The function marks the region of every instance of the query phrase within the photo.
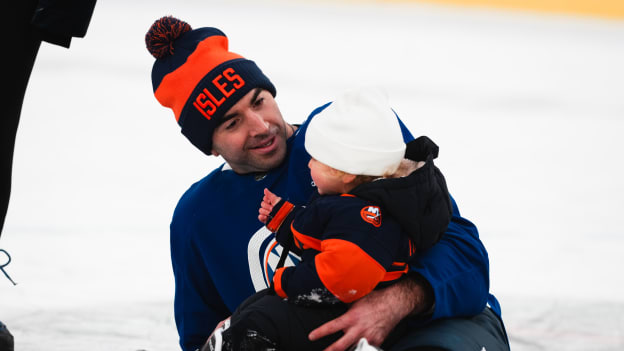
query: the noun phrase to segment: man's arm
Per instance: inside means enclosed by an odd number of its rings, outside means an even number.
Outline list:
[[[484,308],[487,299],[489,287],[489,266],[487,253],[479,239],[476,226],[461,217],[455,202],[451,198],[453,205],[453,217],[450,225],[440,242],[419,257],[413,264],[412,277],[382,290],[376,290],[354,303],[344,315],[319,327],[310,334],[310,339],[314,340],[341,330],[344,332],[344,336],[325,350],[330,351],[344,350],[364,336],[372,345],[380,345],[390,332],[401,320],[409,315],[418,315],[425,321],[445,317],[452,317],[477,314]],[[412,279],[420,275],[424,280]]]
[[[341,330],[345,333],[343,337],[326,349],[326,351],[338,351],[345,350],[357,342],[360,338],[365,337],[371,345],[381,345],[392,330],[401,320],[411,314],[418,314],[424,312],[431,305],[425,288],[419,284],[417,280],[407,278],[386,288],[373,291],[353,304],[346,313],[314,330],[309,335],[310,340],[316,340]]]
[[[478,235],[478,231],[475,225],[460,215],[458,208],[452,197],[453,216],[450,223],[440,242],[417,258],[411,265],[411,270],[419,274],[430,284],[435,306],[430,316],[426,316],[430,320],[447,317],[453,317],[475,315],[482,311],[486,304],[489,288],[489,261],[487,252]]]
[[[184,351],[191,351],[201,347],[217,324],[231,314],[226,307],[213,284],[210,273],[205,265],[193,234],[197,231],[195,222],[188,213],[194,213],[185,206],[189,205],[185,201],[181,200],[177,207],[170,227],[171,237],[171,256],[175,282],[174,314],[180,340],[180,345]]]

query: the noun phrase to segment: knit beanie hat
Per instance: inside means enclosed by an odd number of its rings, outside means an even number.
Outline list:
[[[395,172],[404,156],[406,147],[397,117],[390,106],[387,98],[383,92],[377,89],[361,88],[357,90],[347,91],[311,120],[306,132],[305,147],[308,153],[317,160],[331,167],[351,174],[360,175],[381,176]]]
[[[172,110],[183,134],[198,148],[210,156],[212,148],[212,133],[221,122],[224,114],[236,103],[250,91],[259,87],[267,90],[275,97],[276,89],[254,62],[228,50],[228,40],[224,33],[218,29],[209,27],[194,29],[187,23],[168,15],[159,19],[152,25],[145,37],[147,49],[156,59],[152,71],[152,81],[155,97],[164,106]]]

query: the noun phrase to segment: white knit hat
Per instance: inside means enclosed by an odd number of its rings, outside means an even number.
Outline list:
[[[372,88],[359,88],[361,89],[347,91],[312,119],[307,129],[305,141],[305,148],[310,155],[317,160],[331,167],[351,174],[360,175],[380,176],[395,172],[405,153],[405,145],[398,119],[390,107],[387,97],[381,90]]]

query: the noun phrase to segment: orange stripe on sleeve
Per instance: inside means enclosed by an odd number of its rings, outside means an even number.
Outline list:
[[[292,210],[295,206],[291,203],[286,201],[278,211],[277,213],[270,222],[266,225],[268,229],[272,232],[276,232],[279,228],[284,220]]]
[[[311,248],[318,251],[321,251],[321,240],[301,233],[294,228],[292,222],[291,224],[291,230],[293,234],[297,240],[303,246],[299,248],[305,249],[310,248]]]
[[[282,267],[278,269],[277,269],[273,277],[274,287],[274,289],[278,296],[282,297],[283,298],[287,298],[287,295],[283,289],[281,284],[282,280],[282,276],[284,271],[287,267]]]
[[[386,273],[385,269],[375,260],[357,245],[348,241],[337,239],[328,239],[321,242],[321,251],[315,258],[315,263],[318,276],[327,289],[343,302],[350,303],[364,296],[374,289],[377,284],[383,279]]]

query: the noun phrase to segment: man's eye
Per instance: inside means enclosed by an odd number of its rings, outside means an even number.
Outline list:
[[[253,105],[256,107],[261,106],[264,100],[264,98],[260,98],[262,97],[259,98],[255,100]]]
[[[237,122],[238,124],[237,120],[231,120],[227,122],[226,123],[225,128],[228,129],[230,129],[236,126]]]

